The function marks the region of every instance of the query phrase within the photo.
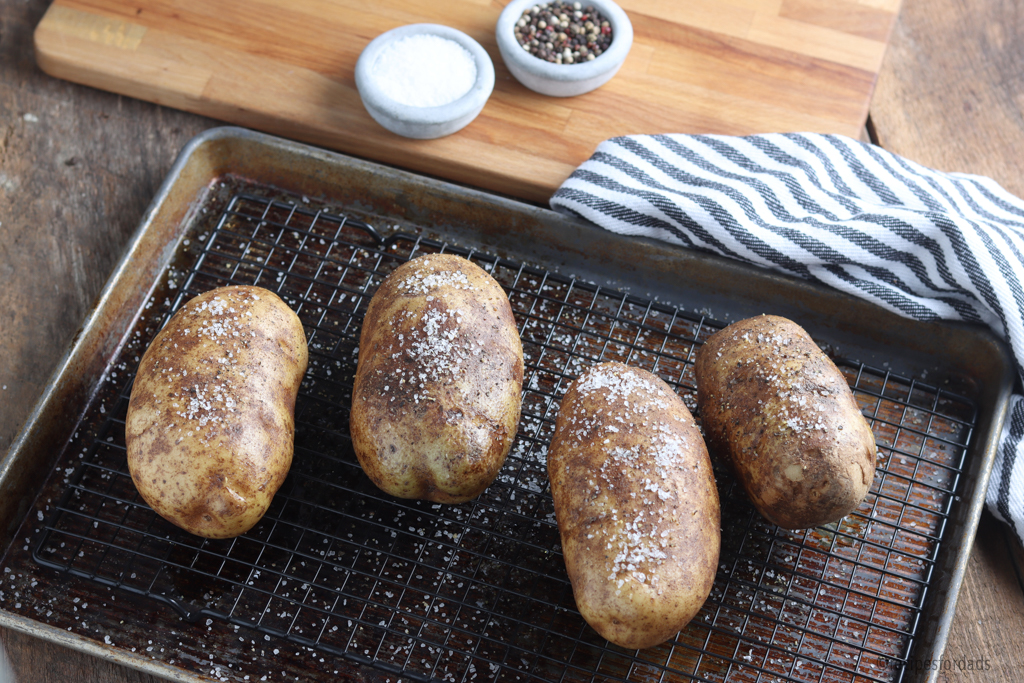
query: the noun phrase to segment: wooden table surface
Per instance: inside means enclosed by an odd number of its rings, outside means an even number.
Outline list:
[[[618,0],[630,18],[636,38],[619,73],[599,91],[569,98],[546,97],[529,91],[513,78],[498,53],[494,22],[508,0],[377,0],[262,0],[254,5],[244,0],[55,0],[36,33],[37,62],[46,74],[194,112],[416,171],[542,203],[601,140],[621,134],[695,129],[733,135],[773,129],[827,131],[856,136],[863,125],[872,86],[900,0]],[[492,56],[496,83],[483,112],[458,134],[431,140],[411,140],[390,133],[372,119],[360,102],[354,79],[356,61],[369,40],[395,27],[413,23],[442,23],[467,33]]]
[[[0,454],[4,454],[102,286],[179,150],[195,134],[216,125],[216,121],[53,79],[40,72],[33,57],[32,34],[50,0],[0,0]],[[934,168],[988,175],[1019,196],[1024,196],[1024,16],[1016,0],[904,0],[870,108],[869,134],[883,147]],[[974,547],[941,670],[939,681],[1024,681],[1024,593],[1021,580],[1024,552],[1003,526],[986,514]],[[12,678],[19,683],[154,681],[149,676],[10,631],[0,630],[0,683]]]

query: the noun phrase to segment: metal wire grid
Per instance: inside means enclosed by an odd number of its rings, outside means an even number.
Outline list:
[[[235,196],[211,235],[197,235],[203,245],[164,318],[201,291],[224,284],[257,284],[278,292],[297,311],[309,335],[310,364],[296,409],[296,448],[292,472],[264,518],[248,535],[220,542],[193,537],[159,518],[138,498],[125,464],[124,420],[134,367],[129,348],[115,364],[116,399],[96,432],[81,436],[82,467],[75,473],[33,553],[39,563],[106,585],[165,601],[190,619],[211,618],[246,626],[418,680],[559,681],[901,681],[915,636],[976,418],[971,402],[929,386],[861,365],[840,362],[876,435],[881,455],[875,482],[862,507],[835,526],[790,533],[770,525],[753,510],[728,473],[715,466],[722,502],[723,547],[714,589],[700,613],[674,641],[646,651],[626,651],[602,641],[579,617],[564,570],[546,473],[546,453],[561,395],[571,380],[593,361],[619,360],[657,372],[694,408],[693,356],[700,343],[720,325],[679,309],[501,259],[401,234],[384,240],[366,223],[254,195]],[[397,265],[422,252],[453,250],[482,265],[505,287],[517,317],[526,360],[522,421],[514,446],[496,482],[472,503],[455,506],[392,499],[379,492],[361,473],[347,436],[348,412],[362,313],[377,286]]]

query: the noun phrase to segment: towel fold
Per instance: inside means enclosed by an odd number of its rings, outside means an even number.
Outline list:
[[[606,140],[563,184],[549,201],[553,209],[578,215],[612,232],[652,237],[826,284],[910,318],[926,321],[949,320],[987,325],[1010,346],[1020,378],[1024,371],[1024,203],[987,177],[935,171],[874,146],[841,136],[814,134],[770,134],[741,137],[706,135],[627,136]],[[1013,395],[986,498],[987,508],[1024,541],[1024,396]]]

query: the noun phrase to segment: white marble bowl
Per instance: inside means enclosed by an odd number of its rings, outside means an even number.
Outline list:
[[[494,88],[494,67],[488,54],[477,41],[459,30],[439,24],[410,24],[393,29],[380,35],[368,44],[359,57],[355,69],[356,85],[364,106],[373,119],[389,131],[408,138],[431,139],[449,135],[468,125],[482,110]],[[464,48],[472,57],[476,67],[476,78],[468,92],[451,102],[433,106],[416,106],[398,101],[389,94],[389,88],[382,85],[375,65],[385,49],[398,40],[415,35],[432,35],[452,41]]]
[[[633,27],[626,13],[613,0],[580,0],[584,6],[591,5],[608,19],[612,28],[612,41],[608,49],[593,60],[576,64],[556,64],[534,56],[519,44],[514,34],[514,27],[524,11],[535,5],[544,4],[544,0],[513,0],[503,10],[496,24],[496,39],[501,56],[514,77],[524,85],[534,91],[548,96],[567,97],[583,94],[599,87],[612,78],[620,68],[631,48],[633,40]]]

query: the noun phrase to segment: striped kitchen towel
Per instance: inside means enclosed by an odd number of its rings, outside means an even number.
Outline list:
[[[914,319],[963,321],[987,325],[1010,345],[1020,375],[1024,366],[1024,203],[988,178],[932,170],[876,147],[841,136],[814,134],[768,134],[743,137],[704,135],[627,136],[606,140],[560,187],[549,202],[555,210],[573,213],[614,232],[657,238],[823,283]],[[1024,397],[1014,395],[987,494],[987,507],[1024,539]]]

